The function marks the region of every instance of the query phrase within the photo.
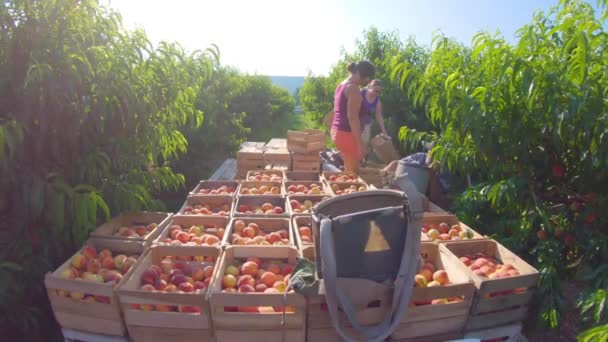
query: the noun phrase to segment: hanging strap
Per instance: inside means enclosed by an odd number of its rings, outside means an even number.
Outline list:
[[[355,311],[350,300],[337,286],[337,275],[332,226],[332,221],[325,218],[321,220],[320,229],[320,243],[326,295],[325,296],[333,326],[339,335],[348,342],[357,341],[357,339],[346,334],[342,328],[339,317],[338,306],[341,306],[349,322],[357,332],[364,336],[366,341],[379,342],[389,337],[394,331],[407,311],[410,296],[413,290],[414,277],[418,267],[420,256],[419,252],[420,238],[420,230],[415,228],[420,227],[420,221],[417,214],[407,230],[399,271],[396,277],[391,309],[383,321],[375,326],[363,326],[358,322]]]

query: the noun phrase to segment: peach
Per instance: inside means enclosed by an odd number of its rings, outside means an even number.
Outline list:
[[[256,235],[255,229],[250,226],[244,228],[241,234],[242,237],[245,237],[254,238]]]
[[[166,289],[168,285],[167,286],[167,281],[163,279],[160,279],[156,282],[155,287],[156,289],[160,291],[161,291]]]
[[[140,288],[142,291],[151,292],[155,292],[156,290],[156,289],[153,285],[149,284],[145,284]]]
[[[280,234],[276,232],[274,232],[267,235],[266,236],[266,241],[267,241],[272,244],[278,241],[280,241],[282,240]]]
[[[468,257],[464,256],[462,257],[460,257],[460,261],[466,266],[472,265],[471,264],[472,262],[471,261]]]
[[[125,273],[129,271],[131,267],[132,267],[137,263],[137,259],[133,257],[127,257],[123,263],[123,264],[120,270],[121,273]]]
[[[261,210],[265,212],[269,210],[271,210],[275,207],[271,204],[269,203],[265,203],[261,206]]]
[[[189,282],[183,282],[178,285],[178,289],[182,291],[187,293],[194,292],[194,285]]]
[[[82,251],[82,254],[89,260],[96,259],[97,257],[97,252],[95,248],[93,246],[89,245],[85,247],[84,247]]]
[[[86,265],[87,272],[94,273],[98,273],[101,268],[101,263],[96,259],[90,259],[87,264],[87,267]]]
[[[445,285],[449,280],[447,272],[444,270],[437,270],[433,275],[433,279],[443,285]]]
[[[289,275],[293,272],[294,266],[292,265],[287,264],[282,266],[281,273],[283,275]]]
[[[193,269],[191,274],[194,281],[202,281],[205,277],[205,273],[203,269],[199,267],[197,267]]]
[[[249,257],[245,260],[248,261],[250,261],[256,263],[258,266],[259,268],[261,265],[261,259],[257,257]]]
[[[261,275],[260,279],[262,283],[268,287],[269,287],[273,286],[276,281],[278,280],[275,274],[268,271]]]
[[[268,271],[273,273],[276,274],[281,274],[281,270],[279,265],[275,264],[269,264],[267,268]]]
[[[429,282],[433,280],[433,272],[432,272],[427,268],[423,268],[419,273],[419,274],[424,276],[427,282]]]
[[[143,272],[141,277],[142,283],[147,284],[153,285],[156,284],[157,280],[158,280],[159,276],[155,271],[151,269],[147,269],[147,270]]]
[[[145,236],[148,232],[147,228],[144,226],[136,226],[134,229],[136,234],[138,234],[140,236]]]
[[[415,282],[414,286],[416,287],[420,287],[422,288],[427,287],[427,281],[425,277],[425,276],[418,274],[416,275],[415,276]]]
[[[298,228],[298,230],[301,236],[306,236],[310,238],[312,238],[312,231],[310,227],[304,226],[302,226]]]
[[[88,261],[85,255],[84,255],[80,253],[76,255],[71,259],[71,265],[77,269],[85,269],[87,266]]]
[[[439,299],[435,299],[431,301],[431,304],[435,305],[436,304],[444,304],[448,303],[448,302],[447,298],[443,298]]]
[[[427,269],[432,272],[433,274],[436,270],[435,266],[431,263],[429,262],[427,262],[423,264],[422,269]]]
[[[441,286],[442,284],[437,281],[433,280],[434,281],[430,281],[427,285],[427,287],[432,287]]]
[[[213,235],[209,235],[204,241],[204,243],[207,243],[209,245],[215,245],[219,243],[219,238]]]
[[[436,229],[432,229],[428,231],[427,236],[432,240],[436,240],[439,236],[440,234],[438,230]]]
[[[84,272],[82,276],[83,280],[92,282],[103,283],[104,281],[103,277],[100,275],[88,272]]]
[[[241,273],[244,274],[254,276],[257,274],[258,269],[258,265],[254,262],[250,261],[246,261],[241,267]]]
[[[279,215],[283,213],[284,211],[285,210],[281,207],[277,207],[279,206],[275,207],[274,208],[274,213]]]
[[[235,276],[231,274],[226,274],[222,279],[222,285],[224,289],[229,288],[236,288],[237,280]]]
[[[255,292],[255,288],[252,286],[248,284],[244,284],[244,285],[239,286],[237,291],[240,293],[242,293]]]
[[[445,233],[446,234],[440,234],[438,237],[439,240],[446,241],[451,239],[451,236],[449,234]]]
[[[187,277],[182,274],[177,274],[170,278],[170,283],[172,283],[174,285],[179,287],[180,284],[187,282]]]
[[[237,281],[237,288],[239,288],[243,285],[248,285],[255,286],[256,284],[256,282],[254,278],[250,275],[248,275],[247,274],[239,277]]]
[[[226,267],[225,273],[228,274],[232,275],[236,277],[236,276],[240,275],[240,273],[239,268],[233,265],[230,265]]]
[[[123,254],[118,254],[120,255],[115,256],[113,260],[114,260],[115,268],[121,270],[127,258],[127,256]]]
[[[260,292],[262,293],[269,288],[264,284],[262,283],[258,284],[255,287],[256,292]]]
[[[115,269],[115,263],[112,257],[106,257],[106,258],[102,260],[102,267],[108,269]]]
[[[448,233],[450,237],[459,237],[459,231],[452,229],[450,229]]]
[[[200,313],[200,309],[198,307],[185,305],[180,305],[178,306],[178,310],[179,312],[188,313]]]
[[[82,300],[84,297],[84,293],[73,291],[71,292],[70,293],[70,297],[77,300]]]
[[[72,279],[76,278],[77,275],[75,270],[71,268],[66,268],[68,269],[64,269],[60,274],[60,277],[66,279]]]
[[[289,234],[287,230],[283,229],[279,230],[276,232],[280,235],[281,239],[287,239],[289,238]]]
[[[286,291],[287,285],[284,281],[276,281],[273,285],[272,287],[276,289],[280,292],[283,293]]]
[[[214,266],[208,265],[209,266],[205,266],[203,270],[204,276],[204,278],[211,278],[213,274],[214,268]]]
[[[190,241],[190,237],[188,233],[181,231],[177,233],[175,237],[175,240],[177,240],[183,243]]]
[[[171,306],[167,305],[162,305],[157,304],[155,307],[156,311],[163,312],[169,312],[173,311]]]
[[[172,284],[168,284],[164,289],[165,292],[176,292],[178,290],[176,286]]]
[[[446,222],[445,224],[444,222],[439,224],[438,229],[441,234],[447,234],[450,228],[450,227]]]

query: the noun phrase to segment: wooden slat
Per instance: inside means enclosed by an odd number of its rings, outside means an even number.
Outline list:
[[[459,315],[461,316],[449,317],[421,322],[413,322],[401,323],[395,332],[391,336],[392,339],[402,340],[403,339],[410,339],[441,334],[441,335],[450,333],[455,334],[461,334],[467,319],[467,315]]]
[[[285,337],[283,341],[283,333],[281,329],[265,330],[253,330],[217,329],[215,331],[215,336],[216,342],[269,342],[274,341],[301,342],[305,342],[306,331],[304,327],[299,329],[286,329],[284,333]]]
[[[198,329],[194,327],[187,329],[158,328],[147,326],[129,326],[128,328],[130,336],[134,342],[165,342],[169,341],[178,342],[203,342],[212,341],[212,330]]]
[[[514,310],[507,310],[502,312],[492,313],[474,316],[470,316],[466,328],[468,330],[475,330],[482,329],[499,326],[511,323],[524,321],[528,315],[528,311],[526,307],[522,307]]]
[[[55,318],[61,326],[66,328],[89,332],[100,334],[123,336],[125,335],[126,331],[121,319],[116,320],[112,320],[88,317],[81,314],[59,312],[55,312]]]
[[[491,298],[486,298],[480,299],[476,306],[475,306],[471,312],[473,314],[477,314],[486,312],[490,312],[495,310],[513,307],[524,306],[529,304],[533,295],[533,291],[528,291],[528,292],[517,294],[504,295]]]

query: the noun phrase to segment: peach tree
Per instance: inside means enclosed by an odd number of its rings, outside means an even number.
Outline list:
[[[204,114],[194,106],[200,84],[211,74],[217,51],[186,53],[179,45],[166,43],[153,46],[142,31],[126,31],[122,26],[119,14],[98,5],[98,1],[30,0],[0,1],[0,188],[0,330],[11,332],[6,340],[40,340],[48,334],[50,314],[41,276],[73,253],[96,225],[113,214],[126,210],[155,209],[162,205],[153,198],[156,192],[181,186],[184,177],[173,172],[167,163],[187,149],[187,141],[180,130],[184,126],[201,124]]]
[[[537,13],[532,23],[521,28],[513,45],[500,36],[483,32],[474,35],[470,49],[441,35],[435,37],[429,63],[423,71],[405,63],[394,62],[393,77],[399,80],[408,97],[423,107],[439,134],[423,133],[403,127],[401,139],[411,144],[420,139],[432,139],[436,144],[431,152],[433,159],[460,175],[470,174],[475,182],[459,196],[456,208],[463,220],[496,238],[537,267],[541,271],[539,315],[542,321],[553,327],[558,326],[562,318],[564,300],[563,281],[583,280],[586,290],[579,299],[583,326],[602,325],[580,336],[590,341],[606,333],[608,276],[608,219],[602,215],[608,208],[608,196],[602,189],[608,189],[608,47],[608,36],[602,24],[606,12],[597,15],[591,5],[577,1],[562,1],[548,13]]]

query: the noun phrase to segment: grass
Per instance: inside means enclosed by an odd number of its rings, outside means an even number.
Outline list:
[[[262,131],[252,132],[248,140],[253,141],[261,141],[266,142],[273,138],[285,138],[288,130],[299,130],[312,128],[316,128],[313,122],[310,120],[303,114],[293,113],[275,122],[274,125]]]

